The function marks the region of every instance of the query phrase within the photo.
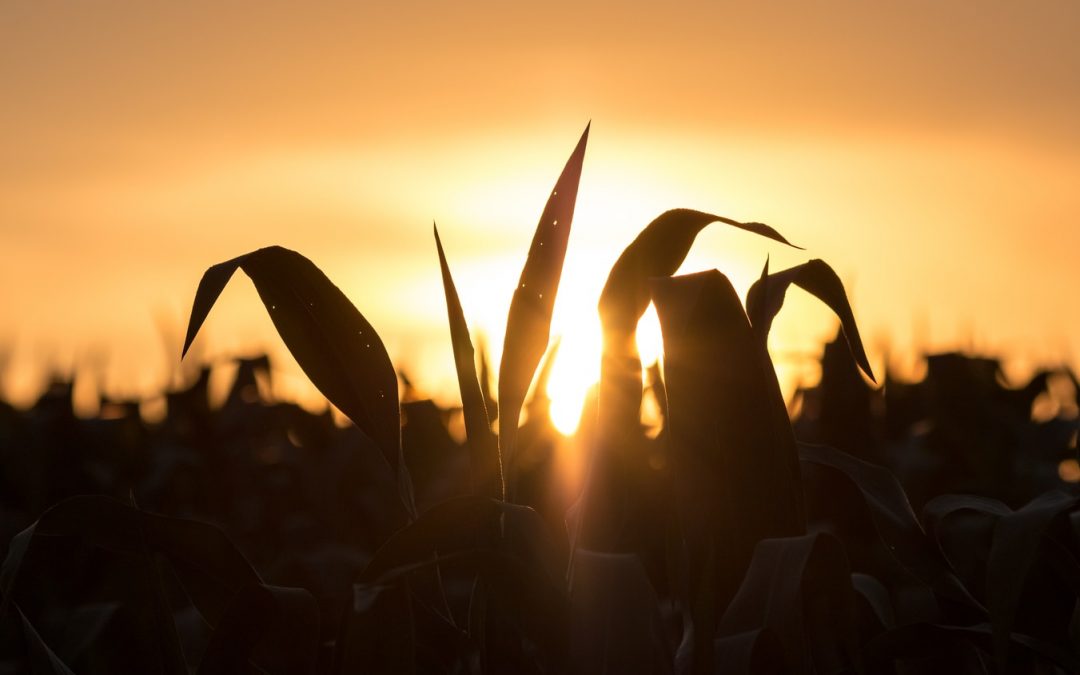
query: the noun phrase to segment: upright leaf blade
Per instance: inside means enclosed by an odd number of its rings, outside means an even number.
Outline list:
[[[771,274],[765,273],[748,291],[746,301],[747,313],[754,321],[755,332],[763,343],[766,339],[772,322],[783,304],[788,287],[793,284],[809,292],[828,306],[840,318],[842,330],[853,357],[861,369],[872,381],[876,381],[864,349],[860,335],[842,282],[830,266],[820,259],[814,259],[792,268]]]
[[[669,437],[675,494],[679,503],[688,559],[688,577],[695,636],[702,636],[694,645],[694,672],[710,672],[716,616],[720,615],[738,588],[759,539],[801,535],[805,529],[795,441],[787,417],[782,414],[783,400],[774,376],[766,372],[767,364],[737,295],[726,277],[715,271],[652,281],[652,290],[663,334],[670,421]]]
[[[294,251],[275,246],[257,250],[211,267],[204,273],[195,297],[184,347],[185,354],[217,298],[237,268],[241,269],[251,278],[279,334],[305,373],[320,391],[378,445],[387,462],[397,473],[402,501],[410,512],[414,512],[411,484],[402,456],[397,375],[381,340],[374,329],[343,293],[308,259]]]
[[[511,494],[513,481],[513,450],[521,408],[536,369],[548,345],[552,313],[564,262],[589,130],[588,125],[563,170],[548,200],[535,232],[528,256],[510,305],[499,373],[498,393],[500,412],[500,445],[506,468],[510,472]]]
[[[457,375],[461,397],[468,444],[469,444],[473,494],[501,499],[506,498],[502,462],[496,438],[492,432],[483,394],[476,371],[475,354],[458,294],[446,258],[437,227],[433,227],[440,263]]]

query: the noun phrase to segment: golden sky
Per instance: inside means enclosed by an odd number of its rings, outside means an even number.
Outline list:
[[[706,230],[685,269],[720,268],[744,289],[770,253],[773,269],[821,256],[846,281],[875,365],[889,352],[900,362],[922,349],[962,347],[1007,355],[1018,365],[1077,358],[1080,227],[1080,2],[799,1],[680,3],[438,3],[5,0],[0,5],[0,340],[8,361],[0,382],[8,395],[27,402],[47,365],[79,368],[115,394],[150,394],[167,382],[180,349],[163,345],[161,324],[180,333],[199,277],[209,265],[267,244],[301,250],[339,284],[381,333],[394,359],[443,400],[453,398],[451,352],[431,227],[437,220],[468,317],[499,346],[505,309],[547,193],[587,121],[593,124],[554,329],[565,336],[564,389],[595,365],[595,302],[610,264],[641,227],[666,208],[689,207],[773,225],[807,252],[785,250],[736,231]],[[249,282],[237,277],[204,328],[200,349],[209,356],[282,349]],[[814,375],[807,358],[836,327],[828,313],[793,293],[792,306],[775,327],[772,345],[789,384]],[[304,381],[291,361],[281,362],[282,392],[304,395]]]

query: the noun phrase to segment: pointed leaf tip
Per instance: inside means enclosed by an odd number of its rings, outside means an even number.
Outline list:
[[[816,297],[832,310],[840,318],[842,331],[851,353],[858,366],[872,382],[877,383],[865,351],[843,283],[833,269],[821,259],[813,259],[798,266],[764,276],[752,285],[746,296],[747,314],[755,321],[754,329],[762,342],[767,338],[773,320],[783,305],[787,289],[794,284]]]
[[[521,408],[537,367],[548,346],[551,320],[566,253],[569,234],[572,224],[589,130],[587,126],[559,176],[550,194],[534,234],[528,255],[510,304],[499,375],[500,441],[507,466],[512,462],[511,454]]]

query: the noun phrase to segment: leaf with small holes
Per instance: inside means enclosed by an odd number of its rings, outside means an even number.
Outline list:
[[[521,408],[537,367],[548,346],[551,319],[566,252],[589,131],[587,126],[565,166],[548,200],[534,234],[530,250],[512,298],[508,316],[498,383],[498,395],[500,411],[500,443],[505,468],[513,478],[513,449]]]

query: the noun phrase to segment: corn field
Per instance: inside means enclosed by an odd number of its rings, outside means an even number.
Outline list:
[[[30,411],[0,407],[0,522],[7,548],[0,572],[0,673],[324,674],[375,673],[817,673],[1080,673],[1080,492],[1058,472],[1076,460],[1076,379],[1068,369],[1046,370],[1016,389],[1003,382],[998,362],[953,353],[928,357],[926,378],[914,383],[873,372],[842,282],[820,259],[761,275],[742,299],[721,270],[676,276],[698,233],[714,223],[793,247],[774,227],[687,209],[668,210],[649,223],[618,257],[597,304],[604,335],[600,382],[574,441],[578,480],[567,480],[543,391],[551,350],[551,327],[589,133],[587,127],[550,192],[512,298],[498,371],[474,345],[452,275],[452,255],[434,229],[431,256],[440,266],[461,404],[458,411],[402,396],[398,374],[375,327],[315,264],[296,251],[269,246],[209,267],[198,284],[184,345],[185,353],[237,269],[250,279],[282,340],[313,384],[352,424],[264,398],[257,385],[270,371],[266,359],[242,360],[233,390],[219,410],[208,404],[209,372],[168,396],[168,414],[160,424],[142,422],[135,402],[104,401],[99,418],[80,421],[71,411],[71,383],[57,382]],[[823,355],[821,384],[797,394],[802,410],[792,419],[767,348],[768,333],[792,285],[812,294],[836,314],[842,329]],[[643,366],[635,345],[636,326],[651,303],[663,333],[664,362]],[[1033,404],[1063,390],[1053,414],[1032,419]],[[645,401],[661,411],[656,430],[641,424]],[[455,419],[465,427],[460,443],[449,431]]]

